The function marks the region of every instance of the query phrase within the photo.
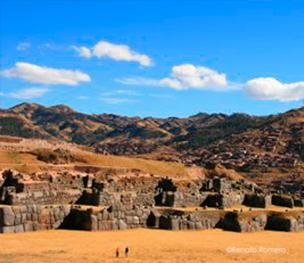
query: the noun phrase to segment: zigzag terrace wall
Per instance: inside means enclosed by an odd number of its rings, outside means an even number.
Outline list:
[[[272,200],[283,207],[288,207],[292,201],[292,207],[301,206],[303,199],[300,195],[294,196],[277,193],[271,194],[249,181],[243,179],[235,180],[217,177],[209,178],[181,180],[147,174],[139,171],[124,170],[114,171],[106,169],[104,171],[95,173],[73,172],[66,171],[37,173],[29,175],[7,170],[1,172],[0,180],[0,232],[7,233],[63,228],[92,231],[103,230],[119,230],[137,228],[151,228],[171,230],[193,230],[219,228],[230,231],[245,232],[265,230],[292,231],[299,231],[304,229],[304,210],[300,208],[289,208],[280,212],[275,212],[270,209]],[[259,210],[253,210],[243,211],[244,206],[253,207]],[[243,207],[235,211],[234,206]]]
[[[90,208],[79,206],[48,206],[31,205],[27,206],[5,206],[0,208],[0,233],[12,233],[56,229],[67,229],[91,231],[98,231],[123,230],[137,228],[147,228],[171,230],[198,230],[219,228],[227,231],[244,232],[249,232],[266,230],[285,231],[300,231],[304,230],[304,211],[299,211],[287,212],[251,211],[242,212],[238,211],[225,211],[217,210],[209,211],[199,210],[189,211],[172,208],[161,208],[135,207],[131,209],[121,206],[100,207]]]

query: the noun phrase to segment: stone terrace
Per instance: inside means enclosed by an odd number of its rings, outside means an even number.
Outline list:
[[[234,180],[223,177],[216,177],[192,180],[179,179],[174,180],[170,178],[146,174],[138,170],[121,170],[115,171],[108,169],[97,173],[71,172],[47,172],[28,175],[9,170],[2,171],[0,179],[0,231],[4,233],[42,230],[62,228],[66,229],[97,230],[116,230],[143,227],[178,230],[220,228],[239,232],[269,229],[287,231],[296,231],[304,229],[304,197],[295,194],[289,195],[278,191],[267,192],[253,183],[244,179]],[[269,208],[274,205],[284,207],[286,210],[274,212]],[[250,209],[246,211],[242,208],[237,210],[233,207],[246,207]]]

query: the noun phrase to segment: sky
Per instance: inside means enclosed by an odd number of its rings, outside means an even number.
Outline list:
[[[130,116],[179,117],[189,116],[200,112],[215,113],[221,112],[229,114],[240,112],[257,115],[273,114],[302,106],[304,99],[304,1],[287,0],[283,1],[226,0],[194,1],[147,0],[143,1],[45,0],[0,0],[0,108],[7,108],[23,102],[32,102],[46,105],[65,104],[80,112],[89,113],[111,113]]]

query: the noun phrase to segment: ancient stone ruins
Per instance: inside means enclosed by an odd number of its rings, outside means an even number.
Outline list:
[[[173,230],[188,230],[218,228],[237,232],[266,230],[293,231],[304,230],[304,200],[301,196],[299,191],[292,193],[287,192],[283,189],[267,191],[244,179],[236,180],[218,177],[190,180],[164,178],[136,170],[112,169],[104,169],[96,173],[70,171],[62,172],[43,172],[27,175],[11,170],[2,171],[0,177],[0,232],[7,233],[52,229],[101,230],[121,230],[135,228],[151,228]],[[268,209],[272,206],[279,209]]]

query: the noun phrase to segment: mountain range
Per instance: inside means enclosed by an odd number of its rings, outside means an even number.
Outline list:
[[[86,114],[78,112],[65,105],[59,105],[48,107],[37,104],[23,103],[7,109],[0,109],[0,134],[30,138],[40,138],[50,140],[61,140],[90,147],[93,151],[106,154],[139,156],[146,158],[175,161],[181,161],[187,164],[196,164],[205,166],[213,162],[219,162],[227,166],[241,170],[266,167],[281,168],[302,164],[304,159],[304,107],[288,111],[280,114],[264,116],[252,116],[245,114],[237,113],[230,115],[201,113],[185,118],[170,117],[166,118],[157,118],[149,117],[145,118],[120,116],[112,114]]]

